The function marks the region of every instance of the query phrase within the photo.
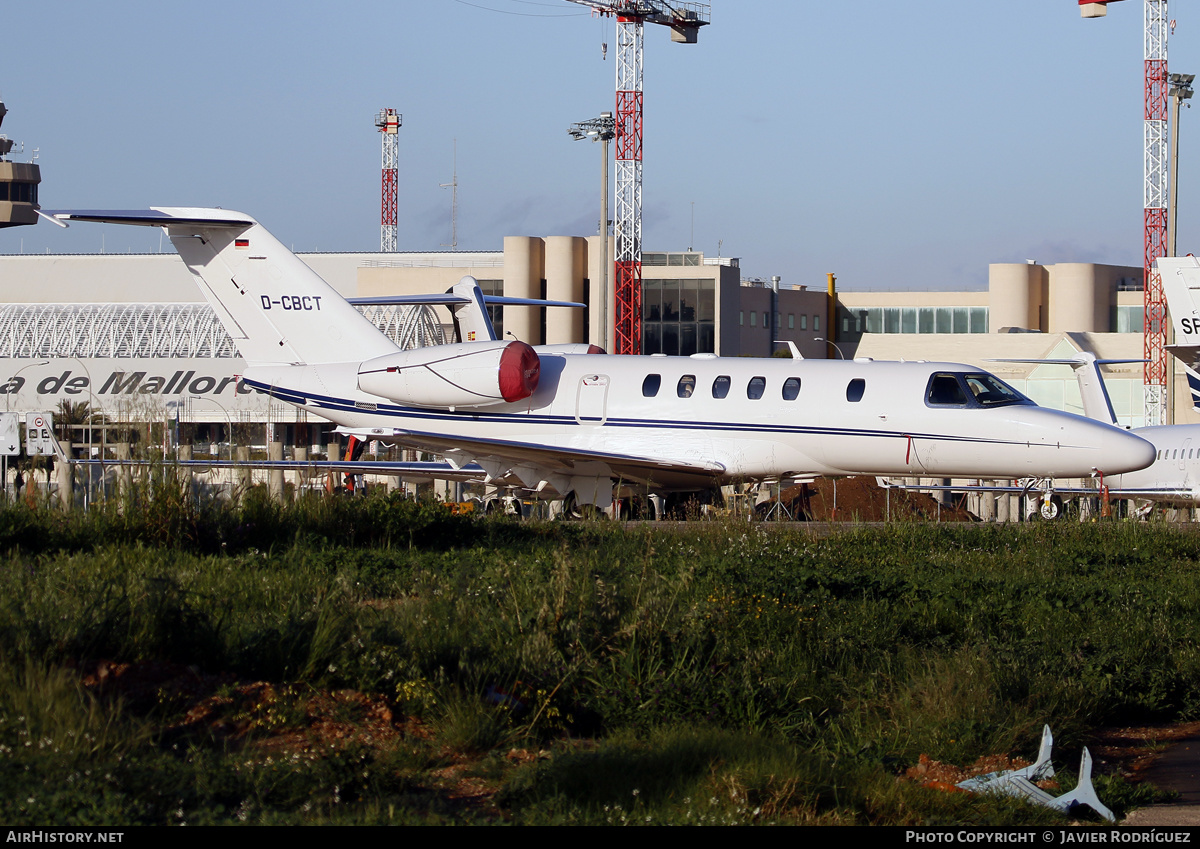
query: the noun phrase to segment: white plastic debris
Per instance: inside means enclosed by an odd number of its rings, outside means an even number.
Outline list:
[[[1111,810],[1101,803],[1092,784],[1092,759],[1087,747],[1083,749],[1077,786],[1074,790],[1057,797],[1052,796],[1037,786],[1034,782],[1055,776],[1051,762],[1052,734],[1048,725],[1044,729],[1036,763],[1024,768],[992,773],[958,783],[959,788],[978,793],[994,793],[1022,798],[1029,802],[1061,811],[1065,813],[1074,805],[1086,805],[1111,822],[1116,820]]]

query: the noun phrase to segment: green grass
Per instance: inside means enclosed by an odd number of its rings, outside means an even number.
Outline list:
[[[801,526],[769,529],[737,522],[698,523],[685,531],[627,530],[603,522],[526,524],[451,515],[439,506],[387,498],[309,499],[284,508],[253,495],[234,505],[194,502],[160,486],[81,515],[11,504],[0,509],[0,740],[0,814],[11,823],[402,822],[1043,823],[1058,815],[1006,801],[935,793],[895,778],[922,754],[956,764],[1004,751],[1032,755],[1045,722],[1055,730],[1058,765],[1074,763],[1091,730],[1106,724],[1196,718],[1200,712],[1200,537],[1157,524],[986,526],[895,525],[810,538]],[[388,734],[331,736],[321,728],[365,723],[338,692],[357,692],[392,714]],[[81,684],[102,660],[160,674],[145,690]],[[471,773],[494,791],[486,801],[464,801],[460,785]],[[1105,778],[1115,808],[1143,797]],[[344,707],[316,718],[317,697]],[[272,698],[250,703],[251,682]],[[195,720],[200,705],[221,720]],[[508,758],[511,749],[543,755]]]

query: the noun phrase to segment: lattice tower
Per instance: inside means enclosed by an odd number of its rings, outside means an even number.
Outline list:
[[[699,27],[709,23],[709,4],[660,0],[568,0],[589,7],[598,14],[617,17],[616,82],[616,205],[614,219],[614,354],[641,354],[641,318],[642,271],[641,264],[642,212],[643,90],[643,24],[647,22],[665,25],[672,29],[672,40],[694,44]]]
[[[398,252],[398,201],[397,186],[398,164],[398,131],[402,121],[402,116],[392,109],[383,109],[376,115],[375,124],[381,136],[382,155],[381,202],[381,252]]]
[[[1165,296],[1155,261],[1166,253],[1168,201],[1168,139],[1167,0],[1144,0],[1144,41],[1145,63],[1144,99],[1145,142],[1144,189],[1144,317],[1144,356],[1147,362],[1143,371],[1147,425],[1166,424],[1167,351],[1165,346],[1167,329]]]

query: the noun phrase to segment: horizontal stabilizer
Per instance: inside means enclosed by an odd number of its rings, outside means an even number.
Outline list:
[[[396,305],[405,306],[436,305],[453,306],[466,305],[472,303],[468,297],[447,293],[441,294],[426,294],[354,297],[345,299],[351,304],[357,306],[385,306]],[[577,302],[556,301],[536,299],[514,298],[501,296],[483,295],[484,301],[488,306],[533,306],[585,308],[585,304]]]
[[[1099,367],[1105,365],[1144,363],[1145,359],[1100,359],[1090,352],[1083,351],[1070,358],[1052,358],[1032,359],[1010,358],[988,358],[987,362],[996,362],[1070,366],[1075,372],[1084,408],[1084,414],[1089,418],[1111,424],[1117,424],[1117,418]]]
[[[254,219],[242,213],[217,209],[164,207],[141,210],[47,210],[46,214],[60,221],[78,221],[146,226],[197,225],[212,227],[244,228],[255,223]]]

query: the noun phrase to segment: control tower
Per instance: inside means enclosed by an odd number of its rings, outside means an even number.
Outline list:
[[[37,224],[38,186],[40,182],[40,167],[34,163],[16,163],[6,159],[14,144],[6,135],[0,134],[0,227]],[[2,101],[0,102],[0,125],[7,111]]]

